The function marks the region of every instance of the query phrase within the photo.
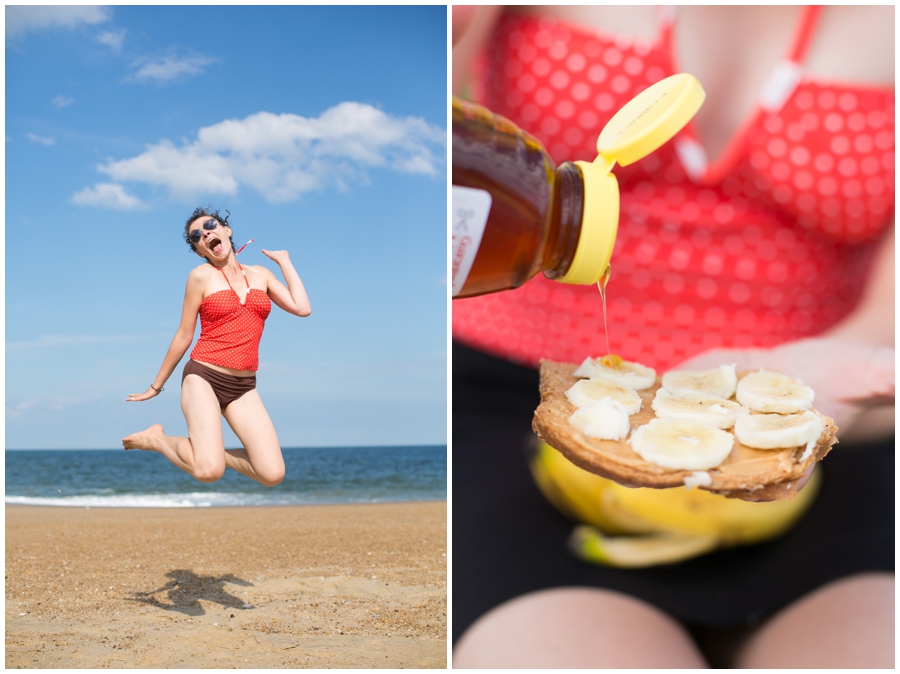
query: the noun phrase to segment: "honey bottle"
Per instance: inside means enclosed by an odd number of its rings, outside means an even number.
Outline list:
[[[598,157],[592,162],[564,162],[557,166],[537,139],[507,120],[474,103],[453,98],[452,195],[452,254],[451,267],[453,298],[461,298],[516,288],[541,272],[548,278],[564,283],[595,284],[607,271],[616,237],[619,214],[619,190],[615,176],[610,171],[615,164],[628,165],[654,151],[673,136],[695,115],[705,95],[697,80],[686,73],[663,79],[639,94],[616,113],[602,131],[597,141]]]

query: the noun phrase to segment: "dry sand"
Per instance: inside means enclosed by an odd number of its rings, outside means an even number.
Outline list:
[[[446,538],[446,501],[396,504],[188,509],[95,509],[6,506],[6,667],[97,668],[306,668],[411,668],[445,668],[447,663]]]

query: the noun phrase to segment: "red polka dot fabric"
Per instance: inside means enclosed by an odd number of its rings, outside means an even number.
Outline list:
[[[238,370],[258,370],[258,351],[265,321],[271,310],[271,302],[265,291],[250,288],[243,306],[233,288],[212,293],[203,300],[200,307],[201,335],[189,357],[193,360]]]
[[[631,166],[614,168],[621,188],[621,215],[608,292],[609,341],[612,351],[663,371],[709,348],[767,346],[821,332],[847,315],[859,300],[878,242],[892,219],[894,199],[894,91],[850,84],[826,84],[802,75],[791,81],[799,66],[789,62],[760,100],[765,101],[715,162],[708,161],[691,125],[653,154]],[[595,159],[595,139],[614,113],[641,90],[676,71],[666,30],[654,44],[601,35],[554,21],[507,15],[501,19],[490,42],[479,97],[484,105],[540,139],[556,162]],[[536,366],[541,358],[576,362],[607,353],[599,289],[561,284],[539,276],[515,291],[453,301],[453,335],[459,341],[516,362]]]

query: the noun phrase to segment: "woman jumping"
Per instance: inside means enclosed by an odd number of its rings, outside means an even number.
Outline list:
[[[236,259],[228,217],[198,207],[185,224],[184,236],[192,250],[208,262],[192,269],[188,278],[180,325],[155,380],[144,393],[128,395],[127,402],[143,401],[157,396],[192,342],[198,314],[201,321],[201,335],[183,370],[181,404],[188,430],[188,437],[166,436],[162,425],[157,424],[123,439],[124,448],[158,451],[180,468],[202,482],[213,482],[222,477],[227,466],[266,486],[279,485],[285,474],[284,462],[275,429],[256,390],[259,343],[272,301],[286,312],[302,317],[311,315],[310,303],[303,284],[291,263],[287,251],[261,251],[279,265],[287,286],[280,282],[270,270],[262,266],[242,267]],[[224,417],[243,445],[243,449],[225,450],[219,414]]]

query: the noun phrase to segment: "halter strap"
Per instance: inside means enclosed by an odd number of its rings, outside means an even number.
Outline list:
[[[238,265],[242,273],[245,280],[245,285],[246,283],[248,294],[250,289],[249,282],[244,271],[242,266],[238,262]],[[230,288],[237,295],[236,291],[234,289],[231,285],[225,273],[223,268],[219,268],[217,267],[222,274]]]
[[[795,31],[794,40],[793,44],[787,56],[788,59],[798,64],[804,63],[823,8],[822,6],[804,6],[801,10],[801,14],[800,19]]]

